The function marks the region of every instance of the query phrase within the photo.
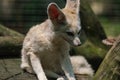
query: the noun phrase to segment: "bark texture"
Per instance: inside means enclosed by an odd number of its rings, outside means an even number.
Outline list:
[[[115,43],[109,51],[105,57],[98,70],[95,75],[94,80],[119,80],[120,78],[120,36],[119,36]]]

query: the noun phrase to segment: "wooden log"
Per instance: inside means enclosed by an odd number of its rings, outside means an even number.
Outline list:
[[[23,35],[15,31],[1,25],[0,26],[0,56],[9,56],[7,55],[12,56],[14,56],[12,55],[16,56],[20,55],[20,52],[22,44],[24,37]]]
[[[24,37],[23,35],[18,32],[15,31],[4,26],[0,24],[0,36],[11,36]]]
[[[98,70],[95,75],[94,79],[92,80],[120,80],[120,35],[114,44],[105,57]]]
[[[4,37],[0,37],[0,56],[5,56],[3,57],[8,56],[10,57],[11,56],[19,56],[20,54],[20,52],[23,40],[23,37],[17,37],[13,36],[15,37],[10,36],[6,36]]]

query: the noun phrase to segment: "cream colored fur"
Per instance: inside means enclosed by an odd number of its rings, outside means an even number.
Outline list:
[[[83,56],[73,56],[69,59],[71,59],[72,66],[73,68],[74,74],[87,75],[88,77],[92,77],[90,78],[92,79],[94,72],[94,71],[91,67],[91,66]]]
[[[48,80],[46,76],[57,78],[57,80],[76,80],[75,78],[73,69],[71,63],[69,53],[70,48],[70,44],[74,46],[79,46],[81,43],[79,39],[79,34],[78,34],[81,28],[80,26],[79,11],[79,0],[75,0],[74,3],[78,7],[74,6],[73,5],[72,9],[69,9],[68,6],[70,1],[74,1],[72,0],[68,0],[65,8],[61,10],[55,3],[50,3],[47,10],[48,12],[48,19],[42,23],[34,26],[30,29],[25,38],[23,43],[21,64],[21,68],[26,70],[31,73],[34,71],[38,78],[38,80]],[[64,77],[62,76],[63,74],[64,76]]]

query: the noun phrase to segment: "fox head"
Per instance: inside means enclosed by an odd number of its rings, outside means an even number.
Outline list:
[[[49,4],[47,9],[48,17],[51,21],[54,26],[54,29],[56,33],[57,34],[73,46],[78,46],[82,43],[81,42],[79,38],[80,33],[81,29],[80,23],[79,12],[79,0],[67,0],[67,4],[66,4],[65,8],[61,9],[58,7],[56,3],[51,3]]]

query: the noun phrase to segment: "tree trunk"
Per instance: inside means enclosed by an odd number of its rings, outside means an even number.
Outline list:
[[[81,1],[80,5],[81,3],[80,8],[80,14],[82,27],[85,32],[86,35],[89,40],[95,45],[99,47],[105,49],[103,48],[108,48],[106,46],[102,44],[102,40],[106,39],[107,38],[102,26],[97,17],[92,10],[88,2],[88,0],[79,0]]]
[[[105,58],[101,64],[98,70],[95,75],[94,80],[120,80],[120,35],[111,49],[110,49]]]

